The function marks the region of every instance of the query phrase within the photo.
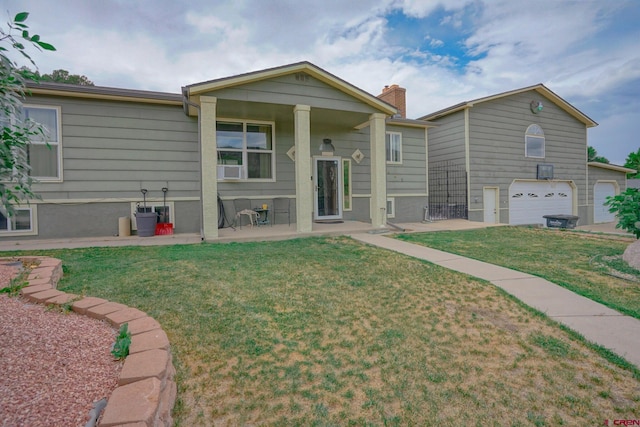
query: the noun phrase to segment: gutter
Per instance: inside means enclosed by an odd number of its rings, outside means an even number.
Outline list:
[[[407,230],[400,226],[387,221],[386,224],[392,228],[401,232],[407,232],[405,231]]]
[[[185,92],[183,95],[183,104],[185,112],[188,116],[188,106],[194,107],[198,112],[198,157],[200,189],[200,207],[199,211],[200,223],[200,235],[201,241],[205,241],[203,221],[204,215],[203,195],[204,191],[202,179],[202,153],[201,122],[201,115],[200,106],[189,100]]]

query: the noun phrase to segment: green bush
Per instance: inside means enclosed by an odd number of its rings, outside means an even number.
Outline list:
[[[608,197],[604,205],[609,206],[609,212],[615,213],[618,219],[618,223],[615,228],[620,228],[634,234],[636,238],[640,238],[640,189],[634,188],[627,188],[625,191],[618,195]]]

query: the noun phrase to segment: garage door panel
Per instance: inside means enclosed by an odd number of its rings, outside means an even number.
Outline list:
[[[573,190],[569,183],[565,182],[554,182],[516,181],[510,186],[509,197],[509,202],[510,224],[514,225],[531,224],[545,224],[544,215],[562,214],[573,215]]]
[[[594,185],[594,223],[614,222],[616,219],[614,214],[609,212],[608,207],[604,205],[606,198],[610,196],[612,197],[616,195],[616,188],[614,183],[608,182],[599,182]]]

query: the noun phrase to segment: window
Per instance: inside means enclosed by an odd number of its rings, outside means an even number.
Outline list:
[[[8,233],[15,234],[29,234],[34,231],[33,222],[33,215],[32,208],[15,208],[14,215],[8,218],[1,213],[0,214],[0,234]]]
[[[61,169],[60,130],[60,108],[56,107],[24,105],[21,112],[22,123],[28,127],[28,121],[37,123],[41,125],[45,135],[31,135],[31,139],[26,151],[27,162],[31,167],[30,175],[40,181],[60,181],[62,176]],[[10,126],[14,119],[0,118],[0,126]]]
[[[167,201],[165,205],[158,202],[150,202],[148,200],[145,208],[140,202],[131,202],[132,222],[132,230],[137,230],[137,224],[135,220],[135,212],[154,212],[158,215],[157,220],[158,223],[172,223],[175,229],[174,206],[174,201]]]
[[[59,119],[59,108],[54,107],[34,106],[23,106],[23,112],[24,118],[38,123],[43,126],[45,137],[34,137],[31,142],[28,148],[28,161],[31,168],[31,175],[41,181],[61,179],[60,132]]]
[[[387,218],[395,218],[395,198],[388,198],[386,202],[386,207],[387,213],[386,211]]]
[[[220,121],[216,124],[218,179],[261,179],[270,180],[274,178],[275,161],[273,131],[274,127],[272,123],[224,121]]]
[[[386,150],[386,162],[393,164],[402,164],[402,134],[397,132],[386,132],[386,142],[385,146]]]
[[[545,158],[545,138],[544,133],[541,127],[536,124],[531,124],[527,129],[525,135],[525,157],[541,158]]]
[[[343,169],[343,211],[352,211],[352,198],[351,189],[352,185],[351,164],[351,159],[342,159]]]

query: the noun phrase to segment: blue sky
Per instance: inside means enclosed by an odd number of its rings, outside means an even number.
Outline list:
[[[600,124],[588,132],[589,144],[614,164],[623,164],[628,154],[640,148],[640,140],[634,126],[640,119],[640,1],[632,0],[593,1],[589,0],[484,0],[314,0],[244,0],[224,1],[194,0],[187,2],[171,0],[68,0],[57,2],[46,0],[2,0],[5,19],[23,10],[30,11],[29,26],[59,50],[54,53],[31,52],[42,73],[61,68],[88,77],[97,85],[178,93],[183,85],[306,60],[377,96],[385,85],[395,83],[407,88],[407,116],[415,118],[460,102],[542,83]]]

